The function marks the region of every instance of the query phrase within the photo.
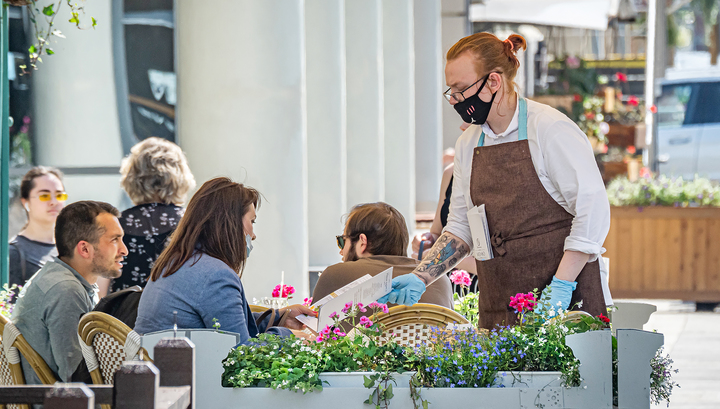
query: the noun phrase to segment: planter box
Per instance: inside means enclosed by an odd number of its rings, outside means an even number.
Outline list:
[[[422,397],[430,402],[432,409],[465,407],[480,408],[569,408],[577,409],[612,408],[612,385],[611,336],[610,331],[593,331],[588,333],[569,335],[565,340],[581,363],[580,369],[583,382],[580,387],[567,388],[560,385],[558,373],[552,373],[548,380],[541,380],[538,373],[519,373],[520,383],[511,376],[505,381],[511,387],[477,388],[434,388],[422,390]],[[196,398],[196,408],[262,408],[269,407],[292,408],[311,408],[336,407],[364,409],[371,407],[364,404],[370,393],[362,384],[362,376],[356,377],[360,383],[359,387],[325,387],[323,391],[304,394],[266,388],[223,388],[218,375],[223,371],[221,361],[227,353],[228,346],[234,342],[234,336],[210,331],[183,331],[189,334],[196,347],[196,388],[193,392]],[[662,334],[633,330],[618,330],[618,353],[619,401],[622,408],[649,407],[650,360],[663,342]],[[394,396],[389,407],[393,409],[414,409],[409,388],[398,385],[393,387]],[[143,339],[142,346],[150,351],[156,341],[156,334]]]
[[[720,302],[720,208],[630,207],[612,207],[610,231],[604,245],[607,250],[605,256],[610,259],[610,288],[614,298],[645,298],[678,299],[700,302]]]
[[[339,387],[341,388],[364,387],[364,376],[370,376],[376,373],[374,372],[324,372],[319,375],[320,380],[323,381],[323,388],[332,388]],[[393,376],[395,382],[392,387],[408,388],[411,379],[415,372],[405,372],[401,374],[395,373]]]

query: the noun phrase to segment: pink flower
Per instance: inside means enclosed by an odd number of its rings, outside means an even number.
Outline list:
[[[293,286],[288,285],[284,285],[282,288],[282,294],[280,294],[281,285],[277,285],[273,290],[272,292],[272,296],[274,297],[291,298],[290,296],[295,293],[295,290]]]
[[[336,312],[334,312],[330,314],[329,317],[331,319],[339,318],[339,314]]]
[[[318,342],[319,343],[324,341],[324,339],[322,335],[320,335],[316,338],[316,342]]]
[[[463,270],[455,270],[451,275],[450,279],[453,284],[469,287],[471,283],[471,279],[469,273]]]
[[[313,299],[314,298],[310,297],[308,298],[304,298],[303,303],[304,306],[308,306],[308,307],[312,305]]]
[[[362,303],[358,303],[357,305],[360,312],[367,312],[367,310]]]
[[[346,336],[346,333],[342,332],[343,331],[339,328],[335,328],[333,332],[337,335],[341,337]]]
[[[323,335],[328,335],[332,333],[332,328],[328,325],[322,330],[321,330],[320,334]]]
[[[373,302],[368,305],[368,307],[372,310],[381,310],[385,313],[389,312],[388,311],[388,308],[386,304],[379,303],[375,302]]]
[[[370,328],[373,324],[373,323],[368,317],[364,316],[362,316],[359,322],[359,324],[365,326],[366,328]]]
[[[516,313],[524,313],[532,311],[537,304],[537,301],[534,294],[530,292],[526,294],[522,293],[518,293],[514,296],[510,296],[511,300],[509,306],[514,308]]]
[[[637,106],[639,105],[639,101],[637,97],[633,95],[628,98],[627,103],[632,106]]]
[[[347,314],[352,308],[353,303],[352,302],[348,302],[342,310],[341,308],[341,312],[344,314]]]
[[[627,82],[628,80],[628,78],[626,74],[619,72],[617,72],[616,75],[618,81],[621,82]]]

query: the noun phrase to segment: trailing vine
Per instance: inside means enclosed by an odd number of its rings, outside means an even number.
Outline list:
[[[52,55],[56,53],[49,45],[52,37],[65,38],[61,31],[53,28],[55,24],[55,19],[60,13],[63,3],[66,3],[69,8],[69,22],[75,25],[75,27],[82,30],[90,28],[94,29],[97,25],[97,21],[94,17],[90,17],[91,21],[90,27],[81,27],[81,15],[84,20],[85,12],[84,6],[72,0],[58,0],[56,4],[54,1],[41,9],[37,0],[4,0],[5,3],[16,6],[24,6],[27,11],[29,19],[33,26],[33,33],[34,37],[28,51],[29,60],[28,65],[23,64],[18,67],[22,70],[21,75],[29,74],[33,71],[27,69],[29,64],[32,70],[38,70],[37,63],[42,63],[42,55]],[[80,0],[82,4],[86,0]]]

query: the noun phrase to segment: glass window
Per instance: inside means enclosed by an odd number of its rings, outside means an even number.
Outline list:
[[[658,111],[657,113],[658,123],[659,126],[681,126],[685,121],[687,106],[691,96],[692,88],[691,84],[675,84],[662,87],[662,94],[658,97],[656,106]]]
[[[130,104],[133,132],[141,140],[151,136],[155,136],[175,141],[176,76],[174,70],[174,21],[172,0],[125,0],[123,17],[128,96]]]
[[[697,101],[695,105],[694,111],[690,120],[693,124],[716,123],[720,123],[720,82],[707,82],[705,83],[700,83],[697,92]]]

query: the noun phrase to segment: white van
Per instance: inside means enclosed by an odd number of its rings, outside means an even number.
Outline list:
[[[662,94],[656,99],[658,127],[657,157],[660,174],[671,176],[681,176],[685,179],[691,179],[696,175],[720,181],[720,76],[664,80],[662,84]]]

